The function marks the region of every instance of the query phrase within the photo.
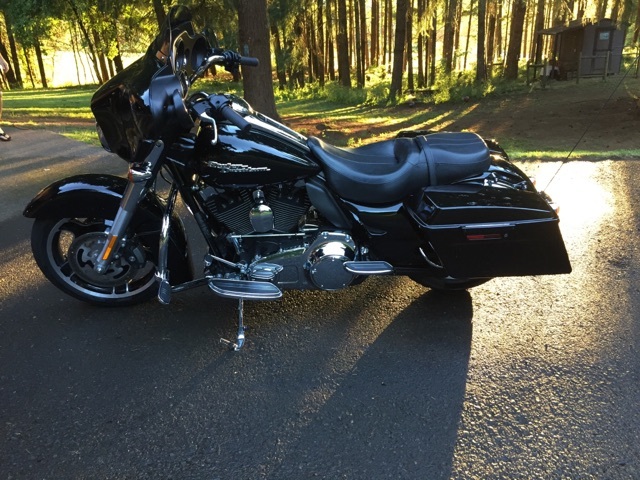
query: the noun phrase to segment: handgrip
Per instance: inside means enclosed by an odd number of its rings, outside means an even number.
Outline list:
[[[259,62],[258,58],[252,57],[240,57],[239,65],[255,67],[259,66]]]
[[[252,124],[245,120],[244,117],[234,110],[229,104],[223,106],[220,110],[220,114],[227,120],[240,129],[240,134],[246,134],[251,130]]]

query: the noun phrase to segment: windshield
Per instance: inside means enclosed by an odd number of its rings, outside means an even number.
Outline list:
[[[171,133],[176,134],[192,125],[184,100],[189,88],[189,78],[206,57],[211,48],[205,36],[195,33],[190,10],[182,5],[171,8],[159,33],[148,48],[145,55],[117,74],[99,88],[92,98],[91,108],[97,122],[98,130],[103,147],[128,161],[139,161],[145,154],[143,147],[145,140],[155,140]]]

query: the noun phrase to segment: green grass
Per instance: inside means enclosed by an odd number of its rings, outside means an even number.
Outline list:
[[[97,87],[95,86],[83,86],[79,87],[74,87],[50,89],[20,90],[4,91],[5,107],[18,111],[26,111],[35,108],[53,112],[59,112],[62,110],[75,110],[90,113],[90,100]]]
[[[389,138],[404,130],[416,128],[442,130],[467,115],[473,115],[474,103],[453,102],[436,105],[420,103],[414,107],[409,106],[405,98],[404,104],[388,105],[380,103],[380,93],[349,91],[332,83],[323,90],[316,85],[308,85],[305,89],[276,91],[278,110],[282,118],[306,135],[319,135],[326,130],[336,134],[327,138],[337,145],[355,146],[381,138]],[[41,128],[54,131],[79,141],[99,145],[90,106],[91,98],[97,86],[84,86],[43,90],[4,91],[4,106],[2,124],[23,128]],[[553,149],[541,139],[499,138],[501,143],[514,159],[522,160],[537,159],[561,160],[567,157],[569,150]],[[625,158],[640,157],[640,148],[601,151],[578,149],[570,155],[570,159],[591,158]],[[199,91],[241,93],[241,85],[210,80],[200,82],[194,86],[193,91]],[[383,89],[382,82],[371,88]]]
[[[96,135],[94,118],[90,108],[91,98],[97,87],[93,86],[29,90],[19,90],[7,91],[3,93],[4,102],[2,123],[20,128],[38,128],[51,130],[76,140],[95,145],[100,145]]]

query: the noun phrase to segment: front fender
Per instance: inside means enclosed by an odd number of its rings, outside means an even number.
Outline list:
[[[31,200],[22,214],[29,218],[66,217],[92,217],[114,219],[128,182],[125,178],[110,175],[94,174],[84,174],[58,180],[43,189]],[[179,284],[193,279],[193,275],[186,232],[182,220],[174,213],[171,219],[170,231],[169,264],[172,284]],[[164,214],[164,201],[151,191],[139,204],[138,211],[150,217],[160,225]]]
[[[98,215],[108,218],[115,213],[126,188],[127,180],[123,178],[110,175],[90,174],[84,174],[70,177],[59,180],[42,189],[29,203],[22,214],[28,218],[47,217],[59,215],[76,216],[87,214]]]

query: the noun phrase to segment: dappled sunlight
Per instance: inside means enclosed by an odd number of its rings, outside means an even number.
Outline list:
[[[468,107],[464,109],[456,110],[458,109],[451,110],[429,121],[428,126],[431,127],[437,127],[438,130],[445,130],[455,122],[463,118],[473,112],[478,106],[478,104],[473,104]]]

